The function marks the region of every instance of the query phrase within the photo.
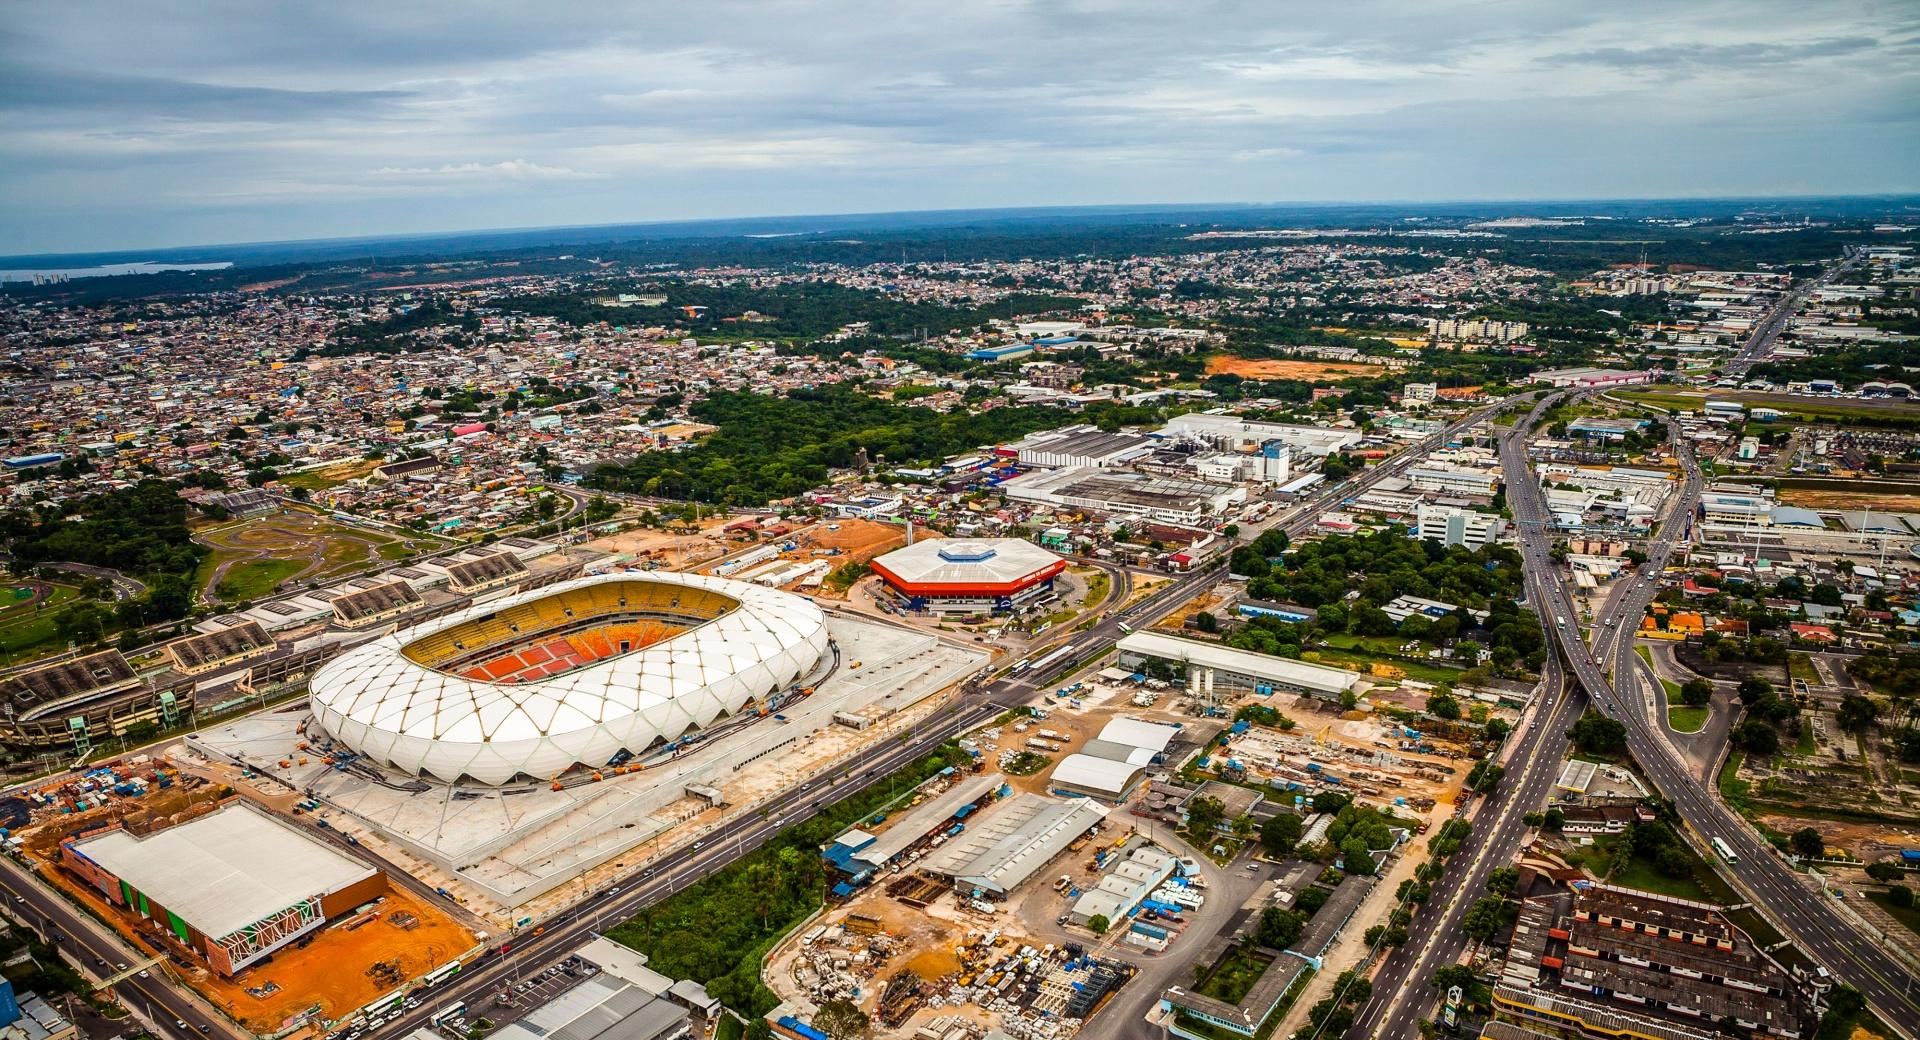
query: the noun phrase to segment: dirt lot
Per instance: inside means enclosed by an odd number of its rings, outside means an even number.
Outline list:
[[[446,914],[396,887],[378,904],[378,917],[349,930],[344,918],[316,933],[304,948],[288,948],[230,980],[217,976],[202,965],[175,959],[167,969],[256,1033],[278,1030],[286,1020],[317,1005],[327,1019],[343,1015],[396,988],[396,983],[369,974],[378,961],[393,965],[400,979],[410,979],[442,965],[474,946],[476,936]],[[164,952],[152,925],[107,905],[97,891],[57,869],[59,842],[64,837],[123,816],[131,826],[157,821],[178,822],[216,807],[211,786],[188,793],[175,788],[145,799],[58,820],[25,833],[27,848],[38,872],[143,949]]]
[[[1226,356],[1216,356],[1209,359],[1206,368],[1207,375],[1231,374],[1254,379],[1291,379],[1306,380],[1377,376],[1386,370],[1382,366],[1312,360],[1248,359]]]
[[[1778,499],[1783,504],[1819,510],[1838,510],[1871,509],[1875,511],[1910,513],[1920,512],[1920,494],[1894,494],[1796,488],[1783,488],[1778,493]]]
[[[720,535],[720,531],[727,521],[726,517],[719,517],[702,524],[702,533],[683,535],[652,529],[636,529],[583,542],[583,547],[618,556],[625,555],[637,560],[652,559],[670,569],[686,569],[717,558],[738,545],[727,543]]]
[[[810,546],[817,548],[843,550],[847,559],[839,562],[864,561],[905,544],[905,533],[903,528],[868,520],[850,519],[831,524],[819,524],[808,532]],[[830,530],[829,526],[837,526],[839,530]]]

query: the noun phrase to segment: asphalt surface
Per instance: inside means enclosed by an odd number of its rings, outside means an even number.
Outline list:
[[[855,794],[932,751],[943,742],[987,722],[1111,651],[1126,625],[1136,628],[1151,625],[1224,577],[1224,568],[1181,575],[1128,608],[1107,613],[1090,628],[1032,648],[1027,659],[1037,660],[1056,647],[1072,643],[1079,651],[1041,671],[1031,668],[968,684],[953,701],[922,722],[906,741],[891,741],[860,763],[863,769],[819,777],[779,794],[759,813],[741,814],[691,843],[678,846],[568,911],[509,936],[461,972],[420,993],[420,1006],[360,1035],[365,1040],[392,1040],[424,1026],[432,1013],[459,1000],[472,1003],[488,996],[503,982],[538,973],[559,962],[605,927],[630,917],[735,861],[787,826],[811,817],[825,805]],[[55,892],[10,863],[0,874],[1,883],[56,931],[82,942],[74,958],[89,965],[96,956],[110,965],[133,962],[131,950]],[[1272,524],[1298,536],[1341,498],[1353,496],[1406,469],[1415,460],[1508,405],[1502,403],[1466,416],[1382,465],[1334,485],[1280,513]],[[136,1001],[147,1000],[158,1014],[187,1022],[189,1030],[176,1029],[170,1020],[155,1023],[166,1040],[186,1040],[206,1026],[209,1035],[241,1038],[247,1035],[156,972],[148,979],[131,978],[114,988]]]
[[[119,964],[133,965],[137,958],[119,939],[94,920],[79,912],[60,894],[35,879],[13,859],[0,857],[0,890],[5,890],[9,912],[54,944],[84,974],[97,981],[119,973]],[[113,996],[125,1007],[148,1023],[161,1040],[196,1040],[208,1036],[238,1040],[250,1035],[170,982],[167,962],[146,969],[149,977],[132,976],[110,987]]]
[[[1629,751],[1658,792],[1667,798],[1702,848],[1718,837],[1733,849],[1736,861],[1720,866],[1765,917],[1837,978],[1859,990],[1880,1019],[1909,1039],[1920,1035],[1920,985],[1903,963],[1877,946],[1820,893],[1804,885],[1786,860],[1688,771],[1686,761],[1665,737],[1664,702],[1638,692],[1624,696],[1610,685],[1599,659],[1609,659],[1615,675],[1632,674],[1633,641],[1617,631],[1640,617],[1658,589],[1652,577],[1662,569],[1675,547],[1689,537],[1702,482],[1700,471],[1684,438],[1676,436],[1673,446],[1686,474],[1669,519],[1646,549],[1648,561],[1608,616],[1595,618],[1603,634],[1611,627],[1611,647],[1597,659],[1587,646],[1565,588],[1556,581],[1542,580],[1537,607],[1570,666],[1570,674],[1599,710],[1625,724]],[[1503,443],[1503,467],[1529,576],[1553,574],[1545,528],[1547,514],[1539,487],[1528,471],[1522,439],[1515,437]],[[1536,406],[1528,428],[1554,397]]]

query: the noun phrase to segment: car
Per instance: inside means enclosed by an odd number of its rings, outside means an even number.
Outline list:
[[[142,969],[137,974],[138,977],[144,979],[151,978],[150,970]]]
[[[622,890],[620,886],[609,887],[603,894],[603,897],[610,898],[618,895]]]
[[[694,842],[692,846],[693,850],[697,851],[703,848],[706,843],[704,840]]]
[[[197,1026],[198,1030],[204,1034],[210,1035],[210,1028],[206,1023],[202,1023]]]

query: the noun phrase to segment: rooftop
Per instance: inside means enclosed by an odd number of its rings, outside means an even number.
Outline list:
[[[120,829],[73,842],[74,851],[159,903],[203,933],[216,938],[234,933],[309,899],[346,887],[375,874],[376,869],[309,837],[242,803],[234,803],[213,813],[143,837]]]

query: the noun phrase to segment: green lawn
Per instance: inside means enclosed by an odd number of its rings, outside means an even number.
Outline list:
[[[1677,733],[1694,733],[1703,728],[1711,712],[1710,706],[1692,706],[1684,704],[1680,685],[1664,678],[1659,679],[1664,689],[1668,706],[1670,727]]]
[[[303,570],[307,565],[305,561],[276,560],[250,560],[236,564],[228,570],[220,582],[222,599],[232,602],[258,599],[272,593],[278,584]]]
[[[1819,676],[1812,663],[1810,655],[1805,652],[1790,652],[1789,657],[1789,674],[1791,679],[1802,679],[1810,683],[1819,683]]]
[[[1718,786],[1722,799],[1732,807],[1744,814],[1747,809],[1747,798],[1750,786],[1750,782],[1740,778],[1738,774],[1744,757],[1744,751],[1735,750],[1730,752],[1718,776]]]
[[[80,598],[77,587],[55,584],[51,595],[38,607],[24,602],[10,605],[0,612],[0,662],[10,662],[53,651],[51,644],[57,637],[53,618],[65,606]],[[111,608],[111,602],[103,605]]]
[[[1680,733],[1695,733],[1701,730],[1710,716],[1711,710],[1708,706],[1696,706],[1677,705],[1669,707],[1669,722],[1672,729]]]

